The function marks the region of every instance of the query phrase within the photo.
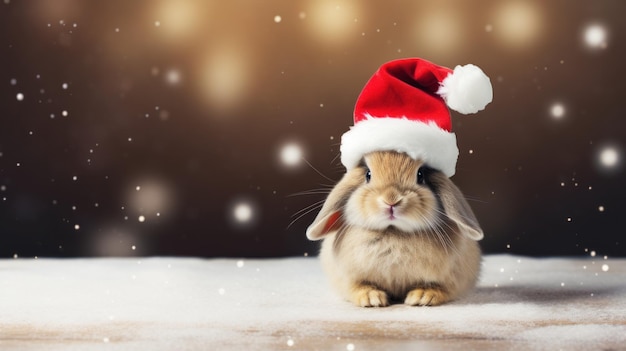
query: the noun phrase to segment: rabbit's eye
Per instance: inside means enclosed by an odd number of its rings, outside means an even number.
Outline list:
[[[417,183],[421,185],[425,184],[425,180],[426,170],[423,168],[425,167],[420,167],[417,172]]]
[[[368,168],[366,171],[365,177],[366,183],[369,183],[371,179],[371,172]]]

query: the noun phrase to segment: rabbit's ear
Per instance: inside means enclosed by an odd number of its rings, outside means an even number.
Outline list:
[[[471,239],[476,241],[481,240],[484,236],[483,232],[471,208],[460,191],[452,182],[448,180],[442,184],[440,197],[445,213],[458,227],[461,233]]]
[[[352,193],[362,182],[363,170],[354,169],[345,175],[330,193],[316,218],[306,231],[307,238],[311,240],[319,240],[329,234],[338,230],[345,224],[344,217],[344,207],[348,199]]]
[[[343,221],[342,217],[343,215],[341,211],[333,211],[329,213],[322,217],[322,212],[321,210],[314,222],[307,228],[306,233],[308,240],[319,240],[328,234],[337,230],[343,225]]]

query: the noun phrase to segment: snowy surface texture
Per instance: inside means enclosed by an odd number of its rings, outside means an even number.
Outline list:
[[[28,259],[0,260],[0,350],[35,350],[203,350],[207,349],[298,350],[393,350],[432,349],[465,350],[543,349],[548,350],[626,349],[626,260],[596,258],[580,259],[538,259],[504,255],[484,257],[481,284],[472,294],[461,300],[439,307],[411,307],[400,305],[376,309],[358,308],[340,299],[330,290],[316,258],[298,258],[263,260],[164,258],[118,259]]]

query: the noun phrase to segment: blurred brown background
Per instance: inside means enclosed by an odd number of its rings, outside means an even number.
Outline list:
[[[273,256],[316,254],[318,243],[307,242],[304,232],[317,211],[306,214],[292,223],[302,210],[324,198],[323,194],[291,195],[333,184],[312,168],[337,181],[343,170],[337,157],[340,137],[352,124],[352,108],[362,87],[379,65],[394,58],[418,56],[448,67],[471,62],[483,68],[494,84],[494,102],[476,116],[452,115],[461,153],[454,181],[466,194],[487,234],[482,243],[484,251],[544,255],[625,255],[624,232],[625,197],[623,156],[626,133],[623,108],[618,105],[626,100],[624,80],[626,1],[574,1],[392,1],[379,2],[318,0],[252,1],[156,1],[1,0],[0,9],[0,257],[122,255]]]

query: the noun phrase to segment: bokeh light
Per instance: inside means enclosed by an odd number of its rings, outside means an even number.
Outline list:
[[[311,32],[315,38],[323,42],[335,44],[343,42],[356,32],[355,20],[358,21],[360,11],[355,2],[344,2],[329,0],[310,0],[307,11],[305,16],[300,15],[300,18],[306,18]]]
[[[282,164],[288,167],[293,167],[299,165],[302,159],[302,150],[300,146],[292,142],[284,145],[281,149],[280,153],[280,157]]]
[[[248,229],[253,228],[260,218],[259,209],[255,201],[247,197],[240,197],[232,201],[228,209],[228,217],[231,224],[234,228],[241,229]]]
[[[246,223],[252,219],[253,213],[252,207],[249,204],[245,203],[239,203],[234,207],[233,212],[233,216],[236,221],[240,223]]]
[[[237,105],[244,97],[247,91],[251,78],[249,72],[251,68],[245,57],[249,57],[240,46],[228,45],[213,49],[201,63],[199,79],[200,88],[203,100],[207,100],[212,106],[220,110],[227,110]]]
[[[601,149],[599,153],[599,160],[601,165],[607,169],[611,169],[615,167],[619,164],[620,159],[620,155],[618,150],[613,146],[608,146]]]
[[[171,39],[179,40],[191,35],[196,27],[198,19],[197,16],[200,11],[198,5],[202,3],[209,3],[187,0],[161,0],[155,7],[153,20],[155,24],[165,36]]]
[[[563,104],[561,103],[554,103],[550,108],[550,113],[553,119],[558,120],[562,119],[564,117],[565,113],[565,108]]]
[[[525,47],[534,42],[539,36],[542,30],[542,25],[541,12],[530,1],[510,1],[500,2],[495,12],[495,19],[493,31],[500,39],[502,43],[510,47],[518,48]]]
[[[172,68],[167,71],[165,75],[165,81],[170,85],[177,85],[181,83],[182,77],[180,72],[178,69]]]
[[[607,31],[604,26],[598,24],[594,24],[586,27],[584,31],[583,39],[587,47],[591,49],[605,49],[607,46]]]
[[[608,176],[613,176],[617,174],[620,174],[623,168],[622,161],[622,150],[621,146],[614,142],[606,142],[599,145],[595,151],[594,162],[597,171],[602,174]]]
[[[437,53],[441,53],[450,52],[458,49],[463,42],[462,37],[463,18],[455,12],[451,11],[432,9],[434,10],[423,12],[421,16],[416,19],[416,23],[415,32],[418,46],[421,48],[426,48]]]
[[[130,205],[130,209],[134,214],[138,214],[137,218],[140,222],[144,222],[151,216],[160,216],[161,214],[171,212],[174,208],[174,197],[172,189],[163,182],[152,179],[144,179],[137,184],[127,195],[127,200]]]

